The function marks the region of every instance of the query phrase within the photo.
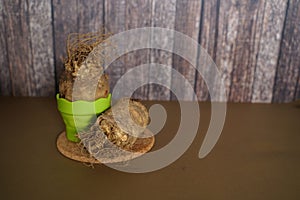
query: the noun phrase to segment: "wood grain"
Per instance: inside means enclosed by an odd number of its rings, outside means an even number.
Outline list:
[[[175,30],[180,32],[188,36],[198,42],[200,22],[201,10],[201,1],[193,0],[191,1],[187,0],[182,1],[177,1],[176,6],[176,15]],[[194,88],[195,82],[195,73],[196,71],[191,64],[179,56],[174,56],[173,61],[174,68],[184,76],[187,81],[191,84],[192,88]],[[183,42],[176,40],[174,42],[174,48],[179,48],[186,49],[188,54],[195,58],[194,63],[197,63],[197,55],[198,49],[193,49]],[[194,100],[194,93],[190,92],[190,93],[186,91],[184,95],[182,100]],[[184,86],[178,85],[179,81],[172,75],[172,88],[180,88]],[[171,99],[176,99],[172,94]],[[186,90],[183,87],[182,90]],[[194,66],[195,68],[198,66]]]
[[[32,53],[32,65],[30,69],[32,78],[35,84],[31,91],[31,96],[54,96],[55,92],[55,83],[54,66],[53,43],[53,32],[51,10],[51,0],[39,1],[41,0],[29,0],[30,26],[30,33]]]
[[[260,37],[262,37],[258,34],[266,30],[262,30],[263,13],[264,1],[246,1],[244,2],[238,2],[243,4],[239,4],[235,1],[235,5],[239,11],[239,20],[237,29],[236,46],[234,50],[233,57],[234,57],[233,64],[234,62],[233,70],[231,74],[231,85],[229,95],[229,100],[236,102],[251,102],[252,96],[252,87],[254,79],[255,74],[256,62],[257,64],[256,55],[258,54]]]
[[[212,62],[216,60],[216,51],[218,32],[218,17],[220,4],[220,0],[203,0],[202,2],[201,21],[200,26],[199,40],[201,47],[198,51],[198,59],[197,64],[198,69],[204,65],[204,70],[202,75],[197,72],[195,78],[195,90],[197,95],[197,99],[201,101],[206,101],[210,99],[210,96],[205,82],[202,76],[209,78],[215,78],[210,76],[211,68],[214,63]],[[208,58],[209,55],[212,58]]]
[[[77,9],[78,15],[77,13],[78,21],[78,33],[96,32],[102,30],[104,27],[104,10],[103,3],[104,5],[104,0],[77,0]]]
[[[256,56],[258,53],[258,44],[260,35],[256,33],[260,33],[262,17],[260,8],[263,7],[263,1],[257,1],[254,3],[248,3],[248,2],[241,6],[240,18],[240,22],[237,29],[238,33],[236,40],[237,40],[236,48],[234,54],[234,68],[231,75],[231,85],[229,95],[229,100],[237,102],[250,102],[252,97],[252,87],[253,83],[256,64]]]
[[[129,30],[137,28],[149,27],[151,24],[151,1],[129,0],[126,4],[126,30]],[[143,49],[127,53],[124,67],[126,71],[130,70],[137,66],[149,63],[150,57],[150,49]],[[143,75],[137,73],[133,71],[132,75],[131,75],[126,83],[126,88],[124,89],[132,88],[137,79],[141,79],[141,81],[148,82],[149,69],[145,67],[142,71]],[[149,86],[147,85],[142,86],[134,93],[133,98],[140,99],[144,99],[144,100],[148,99],[148,90]],[[150,37],[137,36],[134,42],[138,42],[143,45],[144,43],[149,44],[150,42]],[[131,49],[133,44],[129,43],[127,48]]]
[[[28,5],[26,1],[20,1],[14,0],[12,1],[3,1],[4,12],[3,13],[4,25],[6,28],[7,50],[8,58],[8,65],[10,70],[12,89],[12,94],[15,96],[30,96],[35,86],[34,80],[32,76],[31,65],[32,67],[32,51],[30,45],[31,38],[30,38],[29,15]]]
[[[102,0],[47,0],[43,1],[33,0],[22,1],[18,0],[7,1],[0,0],[0,95],[29,96],[53,96],[55,91],[55,83],[58,79],[63,69],[63,59],[66,55],[66,43],[67,35],[72,32],[85,32],[96,31],[104,27],[105,31],[115,34],[131,29],[151,26],[174,29],[183,33],[198,41],[202,45],[203,49],[194,50],[187,47],[191,54],[197,52],[197,67],[203,69],[203,74],[198,74],[183,58],[161,50],[147,49],[131,52],[114,61],[106,71],[110,76],[111,88],[129,70],[138,65],[150,62],[171,65],[182,74],[194,87],[196,95],[185,93],[183,99],[188,100],[198,99],[202,101],[209,100],[210,96],[202,76],[208,77],[211,81],[215,81],[211,71],[215,61],[220,71],[226,87],[229,101],[238,102],[290,102],[300,97],[300,35],[300,7],[300,0],[294,0],[179,0],[162,1],[156,0],[131,1],[127,0],[114,1]],[[173,77],[170,69],[161,70],[164,78],[164,82],[167,87],[156,85],[150,85],[142,87],[135,92],[134,98],[147,99],[173,100],[177,98],[170,93],[169,88],[179,87],[179,82]],[[181,44],[171,36],[163,38],[166,43],[173,43],[173,48],[185,48],[185,44]],[[153,43],[157,42],[157,35],[152,34],[151,39],[136,37],[140,42]],[[147,81],[158,76],[152,71],[146,68],[143,72]],[[138,74],[134,74],[123,89],[133,84]],[[206,52],[211,56],[212,60],[207,56]],[[215,87],[214,92],[219,92]]]
[[[271,102],[273,94],[274,81],[279,53],[280,45],[287,5],[287,0],[275,0],[271,1],[265,1],[263,13],[264,13],[262,26],[261,28],[261,32],[259,48],[259,52],[257,56],[257,60],[255,72],[255,78],[253,84],[252,102],[264,102],[266,103]]]
[[[105,1],[105,12],[104,10],[105,15],[104,19],[105,27],[109,33],[116,34],[126,30],[126,25],[125,27],[126,17],[126,2],[125,0],[121,0],[119,1]],[[126,61],[125,56],[122,56],[122,57],[113,62],[106,70],[110,77],[110,85],[112,91],[116,83],[125,72],[125,70],[124,66]]]
[[[220,2],[219,18],[217,43],[217,47],[215,57],[216,63],[220,70],[223,81],[224,80],[229,102],[230,101],[241,102],[247,102],[251,101],[251,92],[255,67],[255,55],[257,52],[257,47],[258,37],[257,35],[256,24],[260,22],[261,18],[259,9],[263,1],[238,1],[226,0]]]
[[[272,102],[288,102],[292,101],[297,98],[297,85],[299,80],[300,66],[300,20],[300,0],[290,0],[288,5],[287,12],[281,45],[278,63],[275,82],[274,87],[273,98]]]
[[[77,1],[69,0],[53,0],[53,12],[54,36],[54,40],[55,62],[55,68],[57,80],[58,81],[62,72],[64,68],[63,61],[66,56],[66,43],[68,34],[78,32],[78,26],[77,15],[78,17],[77,8]]]
[[[0,0],[0,33],[1,31],[0,38],[0,84],[0,95],[7,96],[12,95],[11,80],[10,71],[8,61],[6,34],[6,30],[5,23],[3,18],[4,12],[3,4],[3,0]]]
[[[295,94],[295,98],[293,99],[299,101],[300,99],[300,71],[298,74],[297,88]]]
[[[163,28],[174,29],[175,27],[176,4],[176,0],[165,1],[153,0],[152,3],[152,22],[151,27],[159,27]],[[149,99],[151,100],[153,99],[170,100],[170,96],[171,80],[171,71],[167,68],[162,67],[159,71],[160,72],[160,76],[154,72],[151,68],[149,72],[150,80],[154,80],[159,77],[163,77],[163,79],[157,80],[164,84],[164,86],[156,84],[149,84]],[[151,63],[156,63],[163,64],[168,66],[172,66],[172,53],[157,49],[151,49],[150,60]],[[164,36],[164,42],[161,37],[152,32],[151,39],[151,43],[154,44],[160,41],[161,46],[165,48],[168,44],[173,46],[173,35],[169,35],[168,38]]]

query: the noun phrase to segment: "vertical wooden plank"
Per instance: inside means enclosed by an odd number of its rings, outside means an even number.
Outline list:
[[[239,20],[239,12],[238,7],[235,6],[231,0],[227,0],[223,1],[220,1],[219,20],[218,28],[217,49],[216,63],[221,71],[227,93],[230,89],[231,83],[231,76],[234,66],[234,55],[236,51],[236,44],[237,32]]]
[[[229,101],[240,102],[251,102],[252,86],[256,61],[256,56],[258,48],[260,22],[262,21],[262,12],[261,8],[263,8],[264,4],[262,0],[256,1],[250,1],[244,0],[240,1],[234,0],[227,0],[223,1],[220,1],[220,7],[218,21],[219,21],[218,30],[217,49],[215,49],[216,53],[216,63],[220,70],[225,84]]]
[[[195,0],[184,0],[182,1],[177,1],[176,6],[176,13],[175,30],[180,32],[190,37],[196,41],[198,41],[200,24],[201,8],[201,1]],[[189,82],[194,89],[195,81],[195,76],[196,70],[187,61],[180,57],[174,54],[173,61],[174,69],[180,72]],[[197,55],[198,49],[192,49],[185,44],[180,41],[174,40],[174,48],[183,48],[190,51],[189,54],[194,55],[196,64],[197,60]],[[194,100],[194,93],[185,92],[184,96],[182,100]],[[172,76],[172,88],[174,87],[179,88],[184,86],[178,85],[178,82],[174,76]],[[171,99],[176,99],[172,94]],[[182,88],[183,91],[186,88]],[[193,66],[196,67],[198,66]]]
[[[136,0],[128,0],[126,4],[126,30],[129,30],[137,28],[149,27],[151,24],[151,0],[144,1]],[[141,50],[130,52],[126,55],[126,62],[125,66],[126,71],[140,65],[149,63],[150,55],[150,50],[148,49]],[[134,93],[133,98],[140,99],[148,99],[148,86],[146,85],[141,87]],[[125,83],[127,84],[126,88],[134,84],[136,78],[146,78],[138,74],[133,73],[131,78]],[[150,44],[150,38],[146,38],[141,36],[137,37],[135,42],[146,43]],[[142,73],[149,75],[149,70],[147,69],[143,69]],[[148,82],[148,75],[147,78],[144,82]],[[131,44],[127,45],[130,47]]]
[[[255,73],[255,77],[253,85],[253,89],[252,102],[271,102],[272,98],[274,83],[276,69],[279,53],[280,44],[282,33],[287,4],[287,0],[275,0],[271,1],[265,1],[265,5],[263,21],[259,49],[259,53],[257,59],[257,63]]]
[[[152,3],[152,27],[159,27],[163,28],[174,29],[175,27],[176,4],[176,0],[165,1],[153,0]],[[152,100],[156,99],[163,100],[170,100],[170,91],[167,87],[171,88],[171,71],[167,69],[162,68],[160,71],[161,75],[159,76],[164,77],[163,81],[165,85],[165,87],[154,84],[149,85],[149,99]],[[150,55],[150,63],[157,63],[172,66],[172,53],[156,49],[151,49]],[[151,42],[154,43],[157,38],[162,39],[152,33]],[[150,69],[149,74],[151,80],[151,77],[159,77]],[[173,35],[170,35],[169,38],[165,38],[165,42],[173,41]],[[164,44],[161,46],[165,46],[168,44]]]
[[[297,85],[295,93],[295,100],[298,100],[299,102],[300,98],[300,71],[298,74],[298,78]]]
[[[3,0],[0,0],[0,33],[1,31],[0,38],[0,83],[0,95],[6,95],[4,96],[11,95],[12,95],[11,80],[8,60],[6,40],[6,29],[3,17],[4,8],[3,7]]]
[[[215,60],[216,54],[216,50],[215,48],[217,44],[218,30],[218,20],[219,14],[220,0],[202,0],[202,4],[201,23],[201,27],[198,28],[201,29],[200,38],[199,38],[201,45],[207,52],[213,60]]]
[[[234,2],[238,5],[239,13],[239,23],[237,28],[236,48],[234,54],[234,67],[231,76],[231,85],[229,95],[229,100],[236,102],[251,102],[252,94],[252,87],[254,79],[254,75],[256,64],[256,53],[257,55],[260,39],[260,35],[259,35],[261,28],[262,16],[264,5],[264,1],[249,1],[243,2]],[[238,4],[243,3],[245,4]]]
[[[109,33],[116,34],[126,30],[125,22],[126,22],[126,0],[112,1],[105,0],[105,12],[104,10],[105,15],[104,20],[105,24],[105,28]],[[122,56],[122,57],[113,62],[107,69],[106,71],[109,75],[110,79],[110,85],[112,91],[116,83],[125,72],[125,56]]]
[[[227,93],[230,89],[231,81],[231,74],[233,70],[234,65],[233,60],[236,47],[235,42],[236,42],[238,23],[239,15],[238,10],[231,1],[226,0],[220,2],[219,18],[217,46],[217,52],[216,63],[221,71]]]
[[[116,34],[126,30],[126,25],[125,27],[126,18],[126,0],[114,1],[109,1],[105,0],[105,26],[109,33]]]
[[[30,26],[31,45],[32,51],[32,64],[31,71],[34,81],[35,85],[33,85],[31,96],[54,96],[55,92],[55,78],[54,74],[53,47],[53,31],[52,27],[51,2],[50,0],[41,1],[37,0],[29,0]]]
[[[30,41],[30,35],[29,18],[28,5],[26,1],[16,0],[11,1],[3,1],[4,13],[4,25],[6,28],[7,50],[9,64],[8,64],[11,74],[12,87],[13,95],[18,96],[28,96],[32,93],[31,89],[33,88],[35,84],[32,79],[31,75],[32,57],[31,58],[32,52]]]
[[[216,59],[216,49],[218,33],[218,16],[219,12],[220,0],[202,0],[201,23],[200,22],[201,27],[199,27],[200,31],[199,41],[202,48],[198,50],[199,56],[197,63],[198,67],[204,66],[205,72],[206,73],[202,74],[196,73],[195,80],[195,91],[197,96],[196,99],[200,101],[205,101],[209,100],[209,92],[205,82],[202,76],[204,76],[207,78],[214,78],[210,76],[209,77],[209,73],[213,63]],[[207,57],[210,56],[210,58]]]
[[[78,32],[78,24],[77,17],[78,19],[77,6],[77,1],[69,0],[52,0],[53,8],[54,31],[54,40],[55,60],[56,74],[57,80],[57,82],[64,68],[63,61],[63,60],[66,56],[66,43],[67,37],[69,33]]]
[[[104,10],[103,3],[104,5],[104,0],[78,0],[77,7],[79,8],[77,9],[78,15],[78,32],[82,33],[91,32],[95,32],[99,31],[104,28],[104,23],[103,18],[104,14]]]
[[[281,42],[281,46],[276,75],[273,97],[273,102],[288,102],[292,101],[296,98],[295,94],[297,93],[297,83],[299,79],[300,67],[300,20],[300,0],[290,0],[287,9],[287,13],[285,21],[285,28],[283,32],[283,37]]]

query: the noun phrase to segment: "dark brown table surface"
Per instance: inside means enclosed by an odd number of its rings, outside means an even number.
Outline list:
[[[94,169],[88,167],[78,162],[65,158],[57,151],[55,142],[57,135],[65,128],[56,107],[55,98],[23,98],[1,97],[0,102],[1,137],[0,144],[1,163],[0,168],[0,183],[1,199],[117,199],[237,199],[300,199],[300,102],[285,104],[240,104],[228,103],[227,116],[221,137],[212,152],[203,159],[198,159],[198,153],[208,126],[210,115],[210,103],[200,103],[201,117],[199,130],[196,138],[191,146],[179,160],[160,170],[143,174],[133,174],[117,171],[104,165],[96,165]],[[168,116],[167,123],[161,132],[157,135],[154,150],[162,147],[168,143],[177,131],[179,120],[179,107],[177,102],[156,102],[144,102],[148,106],[154,103],[160,103],[166,108]]]

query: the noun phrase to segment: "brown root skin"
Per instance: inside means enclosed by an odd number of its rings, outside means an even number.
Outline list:
[[[85,100],[86,101],[93,101],[100,98],[105,98],[108,96],[109,92],[109,79],[108,75],[105,74],[101,76],[97,86],[96,91],[92,90],[91,91],[91,86],[90,86],[87,81],[87,84],[81,84],[81,87],[77,88],[77,92],[73,94],[73,89],[74,81],[73,76],[72,76],[68,73],[64,72],[64,73],[61,79],[60,78],[59,89],[60,97],[67,99],[69,101]]]
[[[83,100],[89,101],[93,101],[100,98],[106,98],[110,92],[108,75],[104,74],[103,70],[105,55],[99,52],[100,59],[90,59],[87,61],[89,55],[97,46],[97,51],[101,52],[101,48],[105,48],[98,44],[100,44],[105,42],[105,46],[110,45],[107,39],[110,34],[104,34],[101,32],[94,33],[88,33],[84,34],[74,33],[69,34],[67,41],[67,57],[64,62],[64,71],[61,76],[59,83],[59,93],[61,97],[66,99],[70,101]],[[73,93],[73,88],[75,79],[81,81],[78,85],[76,89],[76,94]],[[91,87],[91,80],[98,80],[98,83],[96,89]]]
[[[91,33],[82,34],[78,33],[72,33],[68,35],[67,44],[67,57],[64,62],[66,71],[69,71],[76,75],[80,66],[86,59],[92,50],[100,44],[105,41],[106,44],[109,44],[108,38],[111,34],[104,34],[100,31],[101,32]],[[104,64],[102,63],[97,63],[99,64]],[[100,66],[103,67],[102,65]]]
[[[81,141],[87,148],[92,155],[96,154],[100,151],[104,152],[106,148],[107,149],[113,149],[112,143],[124,150],[132,151],[132,148],[140,135],[142,135],[144,131],[149,122],[149,114],[145,106],[138,102],[131,100],[129,102],[129,109],[130,117],[135,125],[139,125],[142,129],[132,126],[132,122],[129,122],[127,116],[124,114],[126,111],[124,104],[126,100],[122,99],[106,111],[99,116],[95,124],[92,125],[89,130],[83,133],[79,133],[79,137]],[[113,114],[112,109],[116,109],[115,112],[121,116],[118,120],[119,123],[116,122]],[[118,126],[121,124],[122,126]],[[123,126],[124,124],[127,126]],[[135,134],[133,137],[133,133]]]
[[[139,102],[131,100],[127,98],[125,98],[118,101],[113,107],[109,109],[99,116],[99,124],[100,128],[110,141],[120,147],[126,149],[130,149],[136,141],[140,134],[142,134],[149,122],[149,114],[145,106]],[[118,123],[115,121],[114,114],[119,115]],[[126,109],[127,101],[129,101],[129,110]],[[129,117],[125,114],[129,111],[130,116]],[[114,109],[114,113],[113,113],[112,109]]]

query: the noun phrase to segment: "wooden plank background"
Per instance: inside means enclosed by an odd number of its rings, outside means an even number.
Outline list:
[[[300,98],[300,0],[168,0],[122,0],[118,1],[102,0],[30,0],[26,1],[18,0],[0,0],[0,95],[29,96],[54,96],[57,91],[57,83],[63,68],[63,59],[66,55],[65,47],[67,35],[73,32],[83,32],[97,31],[104,28],[106,32],[117,33],[135,28],[148,27],[160,27],[172,29],[184,33],[199,42],[204,49],[190,50],[197,51],[199,56],[204,50],[209,54],[220,70],[226,86],[229,101],[236,102],[289,102]],[[185,77],[195,89],[195,94],[185,93],[184,100],[190,100],[197,99],[203,101],[209,100],[210,97],[203,79],[192,67],[188,62],[178,56],[171,53],[155,49],[145,49],[131,52],[119,58],[108,69],[112,88],[123,74],[134,67],[145,63],[158,63],[171,66]],[[134,97],[144,99],[176,100],[168,88],[151,84],[140,88],[135,92]],[[175,87],[178,82],[167,68],[162,72],[165,77],[164,81],[169,88]],[[150,69],[144,71],[150,78],[156,75]],[[200,58],[198,64],[207,64],[207,61]],[[173,47],[185,45],[174,41]],[[155,42],[155,35],[146,42]],[[210,74],[208,66],[204,74]],[[134,81],[134,75],[129,85]],[[145,38],[136,38],[142,40]]]

